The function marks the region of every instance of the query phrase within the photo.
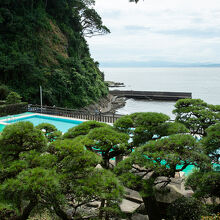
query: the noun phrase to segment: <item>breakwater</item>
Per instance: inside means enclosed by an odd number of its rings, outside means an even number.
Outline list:
[[[143,91],[125,90],[111,90],[110,93],[111,94],[115,96],[122,97],[137,99],[157,100],[164,101],[176,101],[180,99],[192,98],[192,93],[182,92],[169,92],[151,91]]]

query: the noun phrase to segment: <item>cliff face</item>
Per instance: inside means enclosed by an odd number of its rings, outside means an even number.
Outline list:
[[[43,89],[43,100],[44,104],[75,108],[76,107],[82,107],[105,96],[108,92],[107,88],[103,80],[103,75],[98,68],[98,64],[91,58],[87,44],[83,34],[82,18],[89,23],[93,19],[89,17],[82,17],[82,13],[88,5],[90,1],[64,0],[24,0],[20,1],[14,0],[2,0],[0,4],[0,84],[4,84],[21,95],[25,101],[32,103],[39,103],[39,86],[41,85]]]

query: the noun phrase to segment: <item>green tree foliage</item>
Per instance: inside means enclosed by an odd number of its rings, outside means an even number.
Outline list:
[[[93,128],[107,127],[107,124],[95,121],[87,121],[85,122],[84,122],[75,127],[69,129],[63,136],[64,139],[69,138],[74,138],[79,136],[86,135],[91,131],[89,130],[95,129]]]
[[[56,214],[61,219],[68,220],[67,211],[71,202],[73,210],[72,215],[74,219],[84,219],[83,213],[78,212],[79,207],[96,200],[104,201],[99,213],[91,218],[99,216],[104,217],[114,216],[119,212],[118,205],[123,194],[123,188],[114,174],[109,171],[97,169],[97,164],[101,163],[101,157],[86,149],[83,144],[79,141],[80,137],[73,139],[58,140],[48,143],[46,137],[40,129],[36,128],[29,122],[21,122],[7,126],[3,131],[0,138],[0,216],[6,217],[12,214],[12,219],[27,219],[36,209],[40,213],[43,209],[47,209],[52,213]],[[54,126],[44,125],[39,126],[44,127],[47,133],[54,131]]]
[[[216,215],[219,213],[220,207],[219,201],[220,195],[220,173],[217,171],[212,171],[214,170],[209,171],[205,171],[201,170],[202,171],[195,171],[187,178],[186,183],[186,187],[190,187],[193,189],[194,193],[193,197],[200,200],[207,201],[208,198],[211,202],[212,203],[207,204],[206,202],[206,208],[209,212],[209,215]]]
[[[210,105],[200,99],[181,99],[176,102],[174,111],[173,112],[176,116],[176,121],[182,123],[189,129],[192,134],[198,134],[203,136],[207,135],[206,134],[205,130],[210,126],[220,121],[220,106],[218,105]]]
[[[36,127],[36,128],[41,130],[45,135],[49,142],[51,142],[57,139],[61,138],[62,134],[62,132],[58,130],[57,129],[54,125],[47,123],[42,123],[37,126]]]
[[[190,175],[187,179],[186,186],[190,186],[194,191],[195,192],[194,196],[198,198],[220,198],[220,173],[216,171],[213,171],[205,172],[196,171]]]
[[[0,85],[0,100],[5,100],[9,93],[9,90],[7,86],[5,85]]]
[[[94,3],[90,1],[89,3],[84,1],[83,3],[82,1],[80,6],[79,4],[80,17],[80,21],[82,28],[82,32],[85,37],[90,37],[110,33],[110,31],[107,27],[103,25],[101,18],[96,11],[93,8],[87,7],[95,4]]]
[[[89,121],[81,124],[68,130],[68,132],[63,135],[64,140],[72,140],[83,145],[87,149],[93,152],[98,153],[102,158],[104,160],[99,163],[106,169],[110,169],[110,159],[113,159],[114,157],[121,156],[127,152],[129,135],[114,130],[112,126],[102,123],[94,121]],[[105,191],[100,188],[94,187],[100,185],[100,178],[95,175],[94,179],[94,174],[90,172],[92,180],[90,179],[90,175],[87,174],[88,182],[84,183],[87,185],[81,184],[79,186],[84,188],[82,189],[86,189],[92,182],[94,191],[90,192],[94,196],[96,191],[100,193],[100,197],[95,198],[101,200],[100,212],[98,218],[102,220],[103,216],[106,220],[110,218],[108,217],[120,215],[120,210],[118,206],[122,193],[122,188],[118,184],[114,186],[112,182],[110,188],[115,186],[117,190],[113,192],[110,197],[105,193],[109,191],[108,184],[109,180],[116,181],[115,177],[112,176],[111,173],[104,173],[109,171],[102,170],[102,178],[104,178],[105,186]],[[88,191],[85,195],[90,195]],[[115,193],[115,197],[113,196]]]
[[[168,120],[169,120],[169,116],[166,115],[161,113],[148,112],[146,113],[135,113],[130,115],[130,119],[129,121],[128,117],[120,119],[119,123],[117,122],[115,126],[120,130],[126,128],[126,126],[130,126],[131,124],[131,119],[133,124],[132,128],[136,128],[133,132],[133,146],[138,146],[145,143],[150,140],[152,140],[153,137],[158,134],[158,130],[161,124],[162,124]]]
[[[15,92],[10,92],[8,96],[6,98],[6,104],[14,104],[21,103],[21,99],[22,97],[18,94]]]
[[[84,143],[86,147],[92,151],[98,152],[101,153],[102,159],[103,157],[103,162],[102,164],[104,168],[108,169],[110,164],[109,165],[109,160],[114,158],[115,157],[125,154],[128,149],[128,144],[129,136],[126,134],[115,131],[109,124],[109,126],[92,129],[85,138],[82,142]]]
[[[194,165],[198,167],[205,167],[209,162],[209,158],[204,154],[202,152],[196,140],[191,135],[177,134],[155,141],[150,141],[144,145],[139,147],[126,159],[119,163],[119,165],[115,168],[115,172],[119,175],[123,183],[128,187],[139,191],[143,199],[149,218],[155,220],[164,218],[164,213],[163,209],[156,200],[155,196],[155,192],[164,192],[165,186],[171,182],[171,178],[175,176],[175,173],[183,170],[190,165]]]
[[[93,1],[75,0],[41,0],[37,1],[33,0],[28,1],[2,0],[0,6],[0,83],[6,85],[12,90],[17,92],[22,96],[24,100],[33,103],[39,103],[39,86],[42,85],[43,91],[43,98],[44,104],[50,105],[63,106],[74,108],[81,107],[97,100],[108,93],[108,89],[103,81],[103,73],[99,70],[97,65],[91,57],[88,46],[83,34],[86,31],[92,34],[99,33],[107,33],[108,29],[103,25],[101,19],[92,7]]]
[[[70,139],[56,141],[51,144],[49,150],[50,153],[57,155],[57,172],[62,174],[61,182],[63,194],[67,194],[74,200],[73,207],[75,208],[75,212],[81,206],[95,200],[104,200],[107,202],[106,206],[102,206],[101,215],[107,214],[104,210],[105,207],[112,208],[116,207],[115,206],[120,200],[123,193],[123,189],[115,176],[111,172],[104,170],[100,170],[95,168],[96,165],[101,162],[101,157],[86,149],[80,142],[78,138],[70,140]]]
[[[216,124],[211,126],[206,130],[207,136],[202,139],[202,143],[204,147],[206,153],[212,160],[214,162],[219,164],[220,162],[220,123],[218,123]]]
[[[101,201],[100,211],[99,212],[98,219],[108,219],[112,217],[120,216],[120,210],[119,205],[121,202],[122,196],[124,195],[124,191],[123,187],[116,176],[111,172],[107,170],[103,169],[99,169],[94,172],[90,172],[87,174],[87,178],[86,178],[82,181],[78,181],[78,185],[76,187],[77,192],[81,193],[77,193],[75,197],[78,196],[78,200],[79,202],[84,203],[86,202],[88,203],[95,200]],[[79,203],[75,206],[75,209],[81,204]]]
[[[28,173],[28,163],[22,159],[23,153],[36,151],[41,152],[46,146],[46,141],[41,131],[37,129],[29,122],[19,122],[19,123],[5,127],[0,137],[0,147],[1,151],[0,156],[1,161],[0,162],[1,169],[0,176],[0,186],[1,190],[0,197],[0,201],[13,208],[17,213],[21,219],[26,219],[30,213],[29,209],[33,209],[36,204],[35,198],[32,198],[33,194],[27,192],[31,192],[29,186],[31,185],[26,186],[22,181],[28,181],[27,173],[24,172],[27,171]],[[25,200],[25,204],[21,203]],[[27,196],[29,198],[27,201]],[[37,189],[40,191],[40,188]]]
[[[137,3],[139,0],[129,0],[129,2],[133,2]]]
[[[207,214],[205,205],[199,200],[196,199],[192,197],[182,197],[178,199],[171,204],[168,210],[169,219],[172,220],[178,219],[179,220],[184,220],[188,219],[193,220],[201,220],[203,215],[205,215]]]
[[[0,219],[5,220],[7,220],[14,217],[15,215],[16,217],[16,212],[13,208],[13,207],[3,204],[0,204]]]
[[[145,113],[136,113],[122,117],[114,123],[114,127],[118,130],[125,133],[132,134],[132,138],[133,140],[131,144],[132,147],[137,147],[142,144],[145,144],[147,141],[152,140],[160,139],[162,137],[178,133],[187,133],[188,131],[185,126],[179,123],[173,122],[169,122],[170,117],[162,113],[148,112]]]
[[[134,125],[131,115],[127,115],[122,117],[121,117],[114,123],[114,127],[118,130],[122,132],[129,133],[131,133],[131,128],[135,127],[134,126]]]
[[[0,139],[0,148],[1,154],[6,161],[14,160],[14,158],[18,159],[21,152],[29,151],[31,150],[35,150],[42,151],[44,147],[45,149],[46,143],[46,141],[44,137],[42,132],[34,127],[32,123],[28,122],[18,122],[18,123],[11,125],[6,126],[1,134]]]
[[[57,200],[59,199],[61,186],[60,187],[58,175],[52,170],[48,170],[43,168],[36,167],[38,168],[34,168],[21,171],[15,178],[10,178],[5,181],[1,185],[0,189],[2,190],[0,194],[1,198],[7,198],[7,202],[12,203],[16,209],[22,208],[22,212],[20,218],[21,219],[27,219],[33,209],[39,202],[43,203],[45,199],[48,203],[48,201]],[[22,202],[27,202],[26,206],[22,207]]]
[[[79,137],[79,141],[88,149],[93,152],[101,154],[103,161],[102,166],[108,169],[110,164],[109,165],[109,160],[115,157],[128,153],[128,144],[129,136],[116,130],[111,126],[104,123],[93,121],[87,121],[89,122],[84,122],[77,126],[69,129],[63,136],[64,139],[73,139],[77,137]]]

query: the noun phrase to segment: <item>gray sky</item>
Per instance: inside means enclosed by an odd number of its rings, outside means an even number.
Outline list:
[[[200,63],[206,62],[215,63],[220,63],[220,0],[146,0],[144,1],[140,0],[138,4],[128,2],[128,0],[96,0],[96,4],[95,8],[102,18],[105,25],[111,30],[111,34],[91,38],[87,39],[89,44],[92,55],[99,62],[148,61],[166,61],[177,62]]]

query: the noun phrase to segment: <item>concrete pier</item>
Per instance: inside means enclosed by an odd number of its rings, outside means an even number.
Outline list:
[[[124,90],[111,90],[110,93],[111,94],[115,96],[122,97],[137,99],[157,100],[166,101],[176,101],[180,99],[192,98],[192,93],[180,92],[171,92],[153,91],[142,91]]]

